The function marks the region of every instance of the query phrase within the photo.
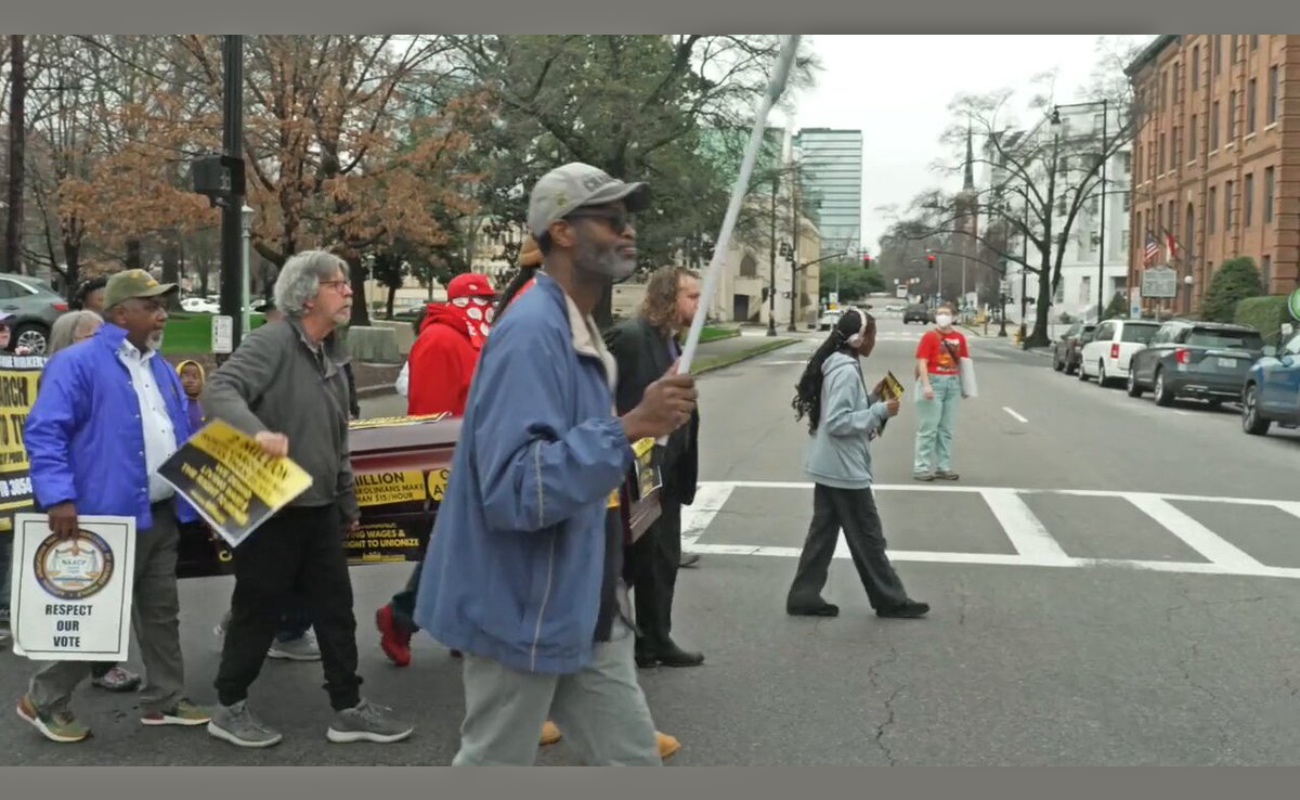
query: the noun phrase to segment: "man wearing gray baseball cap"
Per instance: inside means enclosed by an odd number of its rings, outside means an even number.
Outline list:
[[[689,421],[697,395],[691,376],[668,373],[647,388],[640,404],[620,418],[615,412],[616,367],[591,316],[604,291],[636,270],[635,232],[627,216],[648,206],[648,190],[643,184],[621,182],[592,166],[574,163],[556,169],[539,180],[531,193],[528,222],[545,260],[532,289],[520,295],[498,320],[480,357],[445,494],[435,523],[418,592],[415,621],[443,646],[463,652],[466,713],[456,765],[529,765],[537,758],[538,732],[549,715],[587,765],[661,765],[656,731],[636,674],[631,609],[621,575],[626,532],[619,492],[634,461],[632,442],[666,436]]]

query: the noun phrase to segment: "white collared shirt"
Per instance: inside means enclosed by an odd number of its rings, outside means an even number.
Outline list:
[[[174,488],[157,475],[158,469],[178,448],[174,426],[168,412],[161,390],[150,369],[150,360],[158,356],[155,350],[142,355],[130,341],[124,340],[118,351],[119,360],[127,367],[140,405],[140,415],[145,449],[143,455],[145,459],[148,477],[150,501],[154,503],[174,497]]]

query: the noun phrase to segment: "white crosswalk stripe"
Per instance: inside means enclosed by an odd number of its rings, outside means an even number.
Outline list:
[[[1077,489],[1046,490],[956,485],[906,484],[874,486],[878,498],[922,492],[927,508],[975,495],[985,505],[1014,553],[961,552],[962,527],[972,514],[970,507],[954,510],[953,551],[889,549],[893,561],[1062,568],[1119,568],[1160,572],[1300,579],[1300,567],[1267,563],[1270,559],[1257,557],[1228,539],[1251,527],[1245,523],[1217,532],[1181,507],[1230,509],[1234,520],[1251,509],[1280,511],[1292,518],[1300,518],[1300,501]],[[709,555],[799,558],[808,520],[802,509],[810,515],[812,483],[773,481],[701,482],[695,506],[683,508],[683,551]],[[1205,560],[1092,557],[1069,553],[1071,546],[1059,540],[1025,500],[1047,504],[1061,498],[1084,498],[1136,509],[1150,524],[1149,529],[1176,541]],[[735,523],[726,535],[718,535],[719,515],[730,513],[745,520],[752,530],[780,531],[781,543],[750,544],[733,542]],[[767,511],[747,509],[745,504],[777,492],[790,493],[775,500],[786,516],[772,521]],[[1278,542],[1286,546],[1293,537],[1294,526],[1283,517],[1274,528]],[[1090,520],[1069,520],[1079,532],[1089,530]],[[834,556],[839,559],[849,558],[842,538]],[[899,522],[884,513],[887,535]],[[750,540],[769,538],[755,534]]]

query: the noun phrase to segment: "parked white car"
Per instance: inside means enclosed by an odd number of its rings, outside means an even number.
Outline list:
[[[200,313],[215,314],[219,312],[219,305],[206,298],[198,297],[186,297],[181,302],[181,306],[183,310],[193,313]]]
[[[1080,357],[1079,380],[1085,381],[1095,377],[1101,387],[1124,383],[1127,379],[1131,359],[1135,353],[1145,348],[1160,327],[1160,323],[1144,320],[1113,319],[1101,323],[1090,341],[1083,345]]]
[[[835,327],[844,311],[838,310],[828,310],[822,314],[819,320],[819,328],[822,330],[829,330]]]

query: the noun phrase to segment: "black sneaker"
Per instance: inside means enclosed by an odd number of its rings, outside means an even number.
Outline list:
[[[924,617],[930,610],[930,604],[923,602],[909,600],[893,608],[877,611],[877,616],[881,618],[904,619],[915,619]]]
[[[825,617],[838,617],[840,610],[837,605],[822,601],[821,603],[799,604],[787,604],[787,615],[794,616]]]

